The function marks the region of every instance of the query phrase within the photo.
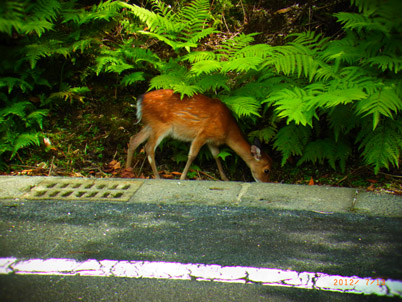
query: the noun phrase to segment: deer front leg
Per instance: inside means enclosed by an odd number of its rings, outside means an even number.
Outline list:
[[[180,180],[184,180],[192,163],[197,156],[202,146],[204,145],[205,141],[204,139],[200,137],[197,137],[192,141],[191,146],[189,152],[188,159],[185,167],[180,178]]]
[[[208,144],[210,151],[216,161],[219,173],[220,173],[221,179],[225,181],[229,181],[229,180],[225,174],[219,157],[218,158],[219,153],[219,149],[216,145]]]

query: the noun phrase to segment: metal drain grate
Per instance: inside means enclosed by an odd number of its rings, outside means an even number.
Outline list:
[[[76,180],[72,179],[67,180],[63,179],[58,180],[44,180],[36,186],[28,193],[23,197],[29,199],[44,199],[67,200],[73,200],[122,201],[128,201],[134,192],[140,187],[143,182],[141,181],[121,181],[99,180],[90,180],[80,179]]]

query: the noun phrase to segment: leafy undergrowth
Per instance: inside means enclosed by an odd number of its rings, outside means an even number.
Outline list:
[[[141,147],[136,151],[132,169],[124,169],[128,141],[131,135],[139,131],[140,126],[135,124],[135,110],[132,99],[128,99],[122,102],[115,99],[111,101],[99,101],[83,104],[63,104],[63,111],[56,107],[46,126],[43,144],[39,147],[24,150],[19,152],[14,160],[9,162],[8,170],[0,174],[8,175],[55,176],[111,178],[115,177],[138,178],[153,178],[153,173],[146,159],[145,153]],[[402,180],[401,171],[396,170],[379,172],[376,176],[370,167],[361,165],[357,162],[349,164],[345,172],[336,171],[325,165],[304,164],[300,166],[289,163],[282,167],[280,165],[281,158],[279,153],[270,151],[275,163],[272,172],[271,181],[278,183],[316,185],[325,185],[343,187],[353,187],[371,191],[378,191],[393,194],[402,195]],[[164,143],[156,150],[159,171],[162,178],[171,179],[179,179],[186,160],[189,144],[180,144],[170,139],[168,144]],[[219,180],[219,175],[214,161],[206,148],[201,150],[199,157],[195,162],[187,175],[189,179],[210,180]],[[234,156],[228,156],[224,163],[229,179],[239,181],[252,181],[251,175],[246,165]]]

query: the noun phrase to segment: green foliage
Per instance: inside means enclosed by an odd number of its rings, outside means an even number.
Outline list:
[[[137,31],[137,32],[158,40],[170,46],[173,50],[177,51],[183,48],[189,52],[192,47],[197,47],[197,43],[202,39],[215,32],[214,28],[207,26],[207,21],[211,18],[209,11],[210,5],[208,0],[195,0],[184,6],[179,12],[175,13],[165,4],[162,1],[152,0],[154,11],[150,11],[144,8],[134,5],[126,4],[125,7],[131,11],[138,18],[147,25],[146,29]]]
[[[334,169],[336,161],[344,171],[347,158],[352,154],[353,135],[358,131],[359,148],[366,163],[374,167],[374,171],[378,173],[380,168],[398,167],[401,147],[400,140],[402,132],[397,119],[402,109],[401,76],[401,52],[402,48],[401,29],[401,20],[396,12],[402,9],[402,3],[398,1],[385,2],[357,0],[353,2],[359,7],[359,13],[341,13],[335,14],[344,27],[346,35],[340,40],[330,41],[312,33],[296,34],[294,40],[286,46],[276,48],[274,56],[266,61],[267,66],[295,80],[278,86],[271,90],[264,102],[273,107],[279,117],[292,124],[290,130],[279,131],[275,139],[274,145],[283,155],[282,166],[290,155],[302,155],[299,164],[307,161],[323,163],[325,159]],[[295,125],[314,129],[314,133],[307,140],[300,134],[290,135]],[[286,143],[290,136],[294,140],[294,144]]]
[[[90,90],[84,85],[75,83],[65,83],[64,78],[72,82],[71,70],[66,69],[76,64],[78,58],[85,53],[94,55],[93,47],[101,44],[99,37],[107,32],[111,25],[111,21],[121,18],[120,14],[123,7],[119,1],[107,1],[93,6],[87,10],[80,8],[76,9],[76,1],[46,0],[35,1],[21,0],[7,0],[2,2],[0,9],[0,37],[1,41],[0,52],[0,98],[5,107],[0,109],[0,152],[1,158],[0,165],[5,166],[3,161],[13,159],[19,150],[29,146],[39,146],[45,119],[50,112],[51,104],[60,99],[71,102],[74,100],[83,101],[83,95]]]
[[[402,120],[399,116],[397,120],[387,119],[382,123],[373,131],[369,131],[370,127],[362,128],[356,140],[361,142],[359,149],[363,150],[362,154],[365,160],[369,164],[374,165],[375,173],[378,173],[380,168],[384,167],[388,169],[390,164],[396,167],[398,167],[400,155],[402,148]]]
[[[344,38],[337,40],[331,40],[313,32],[307,32],[291,35],[288,44],[281,46],[272,46],[265,44],[253,44],[255,34],[240,34],[225,40],[208,51],[199,44],[209,34],[217,32],[207,24],[211,17],[207,1],[194,1],[175,12],[162,2],[154,0],[152,11],[133,5],[125,5],[140,21],[146,24],[145,30],[137,26],[134,31],[171,47],[174,52],[166,58],[145,61],[158,74],[150,76],[150,89],[170,88],[181,94],[191,96],[197,93],[215,94],[227,104],[237,117],[249,122],[262,116],[261,110],[272,110],[275,117],[265,129],[256,130],[252,133],[267,142],[273,141],[275,149],[282,153],[282,166],[292,156],[300,157],[298,164],[309,162],[322,164],[327,161],[334,170],[338,165],[344,171],[348,159],[352,154],[355,133],[359,132],[358,146],[366,163],[374,166],[376,173],[381,167],[399,166],[400,145],[390,139],[387,146],[375,151],[375,145],[369,144],[370,138],[380,128],[382,132],[390,131],[389,137],[395,137],[401,129],[388,126],[402,110],[401,94],[401,22],[395,8],[401,8],[400,1],[394,0],[386,3],[358,0],[352,2],[359,8],[359,13],[341,13],[335,14],[345,30]],[[100,69],[120,73],[130,69],[135,72],[145,71],[133,61],[128,62],[121,49],[111,51],[119,55],[119,59],[111,60]],[[148,46],[142,46],[150,58],[155,56]],[[135,74],[134,79],[140,80],[147,78],[143,73]],[[368,122],[372,124],[370,132],[365,131]],[[137,48],[130,47],[133,54]],[[187,53],[180,53],[183,48]]]
[[[35,110],[30,102],[25,101],[11,102],[3,98],[6,104],[4,109],[0,110],[0,133],[2,133],[0,140],[0,155],[3,156],[3,154],[8,152],[11,153],[11,158],[14,157],[19,149],[32,145],[40,145],[40,133],[34,130],[36,126],[43,128],[43,119],[48,115],[48,110]],[[4,163],[0,163],[0,165],[4,165]]]
[[[184,96],[201,93],[220,98],[233,112],[242,127],[249,129],[260,119],[262,125],[250,133],[273,146],[282,156],[282,165],[295,156],[299,165],[308,162],[324,164],[344,170],[354,150],[359,150],[365,163],[374,167],[376,174],[382,168],[399,167],[402,130],[400,115],[402,108],[402,20],[399,15],[402,8],[401,0],[351,0],[359,12],[339,12],[335,16],[343,27],[341,38],[335,40],[311,31],[290,35],[285,45],[254,44],[256,33],[228,35],[218,32],[214,26],[224,19],[223,12],[233,7],[232,1],[218,1],[212,5],[208,0],[181,1],[172,7],[159,0],[149,0],[150,9],[122,1],[109,0],[85,7],[77,1],[45,0],[36,1],[20,0],[7,0],[0,6],[0,99],[6,104],[0,111],[0,154],[14,158],[21,148],[40,145],[41,132],[47,115],[61,103],[83,103],[92,86],[87,83],[89,78],[114,79],[114,85],[142,90],[136,87],[148,84],[149,89],[172,89]],[[210,11],[220,7],[223,11],[215,15]]]

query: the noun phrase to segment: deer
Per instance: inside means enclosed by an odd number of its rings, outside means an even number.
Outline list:
[[[197,156],[202,146],[206,144],[216,162],[221,179],[225,181],[229,180],[225,174],[219,156],[219,146],[226,145],[242,158],[248,166],[255,181],[260,182],[269,182],[272,160],[267,154],[262,151],[258,141],[251,145],[245,137],[228,107],[221,100],[211,98],[201,94],[196,94],[190,97],[186,95],[182,100],[179,94],[169,89],[162,89],[144,93],[137,100],[137,123],[142,122],[144,126],[139,132],[130,138],[127,154],[126,169],[131,167],[134,152],[138,146],[147,141],[144,148],[149,163],[156,179],[160,179],[155,160],[155,151],[157,147],[164,138],[169,136],[182,141],[191,142],[186,164],[179,180],[185,180],[192,163]]]

